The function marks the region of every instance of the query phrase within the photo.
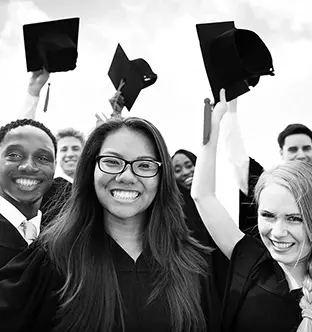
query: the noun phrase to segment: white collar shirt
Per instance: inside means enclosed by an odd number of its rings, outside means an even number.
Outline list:
[[[26,238],[21,230],[20,227],[23,222],[28,221],[33,223],[36,229],[37,235],[38,236],[40,232],[40,227],[41,223],[42,215],[41,211],[39,209],[36,216],[28,220],[27,219],[14,205],[1,196],[0,197],[0,214],[5,218],[17,229],[24,239]]]

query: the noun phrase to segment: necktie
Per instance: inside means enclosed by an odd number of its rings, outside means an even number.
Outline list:
[[[37,235],[37,231],[35,225],[30,221],[23,221],[20,226],[25,239],[29,245],[36,239]]]

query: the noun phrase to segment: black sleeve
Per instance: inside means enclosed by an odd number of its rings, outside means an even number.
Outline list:
[[[61,287],[60,277],[56,275],[51,263],[48,259],[45,251],[34,244],[22,253],[18,255],[0,270],[0,332],[6,332],[29,331],[48,331],[56,312],[57,304],[57,300],[54,292]]]
[[[222,322],[223,326],[222,331],[229,331],[229,327],[234,316],[242,302],[242,301],[252,282],[257,271],[260,262],[267,257],[267,251],[261,240],[259,240],[252,236],[246,235],[236,244],[231,257],[229,270],[227,278],[227,282],[225,291],[225,295],[223,303]]]
[[[71,194],[72,184],[66,180],[60,177],[54,179],[51,186],[48,191],[44,195],[40,206],[40,210],[42,211],[43,216],[42,223],[42,227],[46,226],[56,217],[68,200]]]
[[[248,276],[252,270],[254,266],[255,266],[266,251],[266,249],[261,240],[260,240],[249,235],[245,235],[236,245],[232,253],[230,264],[230,268],[236,273],[244,276]]]
[[[239,228],[244,232],[251,235],[258,235],[257,222],[257,208],[256,204],[254,200],[254,189],[257,182],[259,178],[263,171],[263,168],[258,162],[251,158],[249,158],[249,162],[248,185],[248,193],[246,196],[241,190],[239,193]]]

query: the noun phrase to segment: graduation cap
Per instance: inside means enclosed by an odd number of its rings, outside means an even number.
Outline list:
[[[23,27],[25,50],[27,67],[27,71],[36,71],[41,69],[44,67],[49,72],[63,72],[75,69],[78,55],[77,49],[78,41],[79,18],[66,19],[24,25]]]
[[[141,90],[155,83],[157,76],[152,70],[148,63],[143,59],[139,58],[134,60],[129,60],[122,48],[119,43],[114,55],[111,65],[109,69],[108,74],[112,82],[117,90],[120,86],[121,82],[124,81],[124,86],[120,89],[125,101],[125,105],[129,112],[132,107]]]
[[[226,91],[226,100],[229,101],[249,91],[249,86],[253,87],[257,85],[261,75],[268,75],[274,76],[274,72],[271,54],[265,44],[255,32],[248,30],[240,29],[236,29],[233,21],[223,22],[203,24],[197,24],[196,27],[206,71],[213,95],[215,105],[219,100],[219,91],[224,87]]]

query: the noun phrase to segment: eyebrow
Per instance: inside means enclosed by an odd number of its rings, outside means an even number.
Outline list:
[[[285,217],[295,216],[302,217],[301,213],[287,213],[289,214],[285,214]],[[269,210],[259,210],[259,212],[263,212],[268,213],[274,215],[276,215],[276,213],[268,211]],[[278,215],[280,215],[279,213]]]
[[[105,154],[113,155],[117,157],[123,158],[124,160],[124,156],[116,152],[108,150],[108,151],[103,152],[102,155],[107,155]],[[144,155],[136,157],[136,159],[151,159],[155,160],[157,158],[147,155]]]
[[[12,149],[24,149],[24,146],[19,144],[14,144],[7,146],[5,150],[6,151]],[[54,157],[54,154],[52,150],[47,148],[48,149],[41,148],[35,151],[38,152],[51,153]]]

